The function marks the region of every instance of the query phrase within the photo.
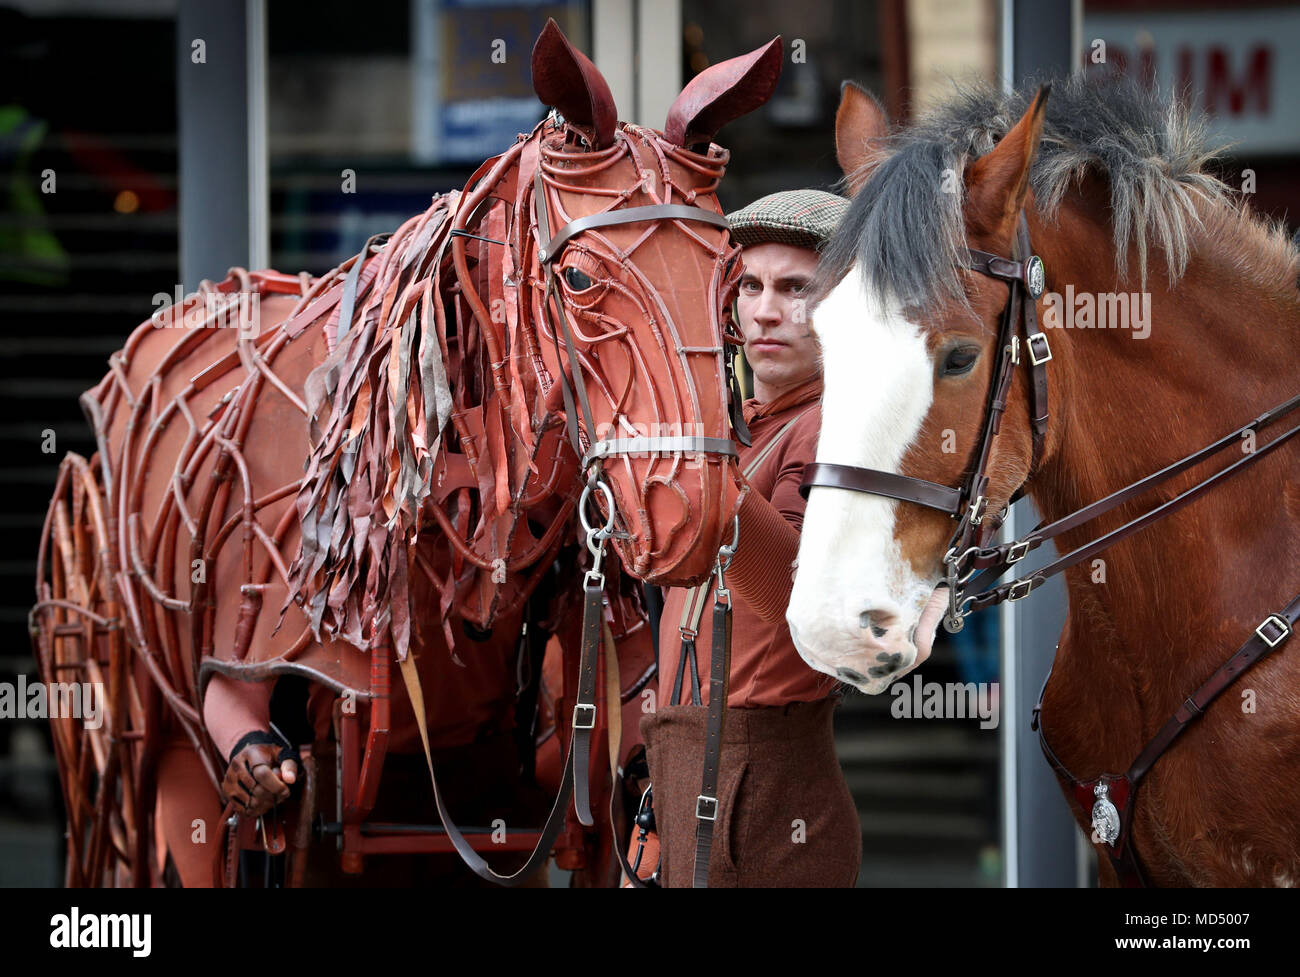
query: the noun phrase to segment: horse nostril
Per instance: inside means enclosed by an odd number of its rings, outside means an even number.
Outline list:
[[[866,610],[860,614],[859,619],[860,627],[870,629],[873,636],[878,639],[886,635],[889,627],[896,621],[896,617],[889,613],[876,610]]]
[[[902,665],[902,653],[880,653],[875,657],[883,664],[869,668],[869,674],[874,678],[879,678],[887,676],[898,670]]]
[[[860,684],[868,681],[860,673],[848,668],[837,668],[837,676],[842,679],[851,683]]]

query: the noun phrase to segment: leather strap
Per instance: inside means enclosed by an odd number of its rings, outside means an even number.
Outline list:
[[[681,652],[669,702],[670,706],[680,704],[684,672],[689,660],[691,675],[691,699],[693,706],[702,704],[698,671],[695,640],[705,604],[714,580],[711,576],[708,583],[692,587],[687,592],[679,628],[682,638]],[[751,478],[766,459],[779,445],[795,424],[814,409],[810,407],[783,425],[771,439],[750,460],[743,470],[746,479]],[[806,491],[801,488],[801,492],[806,499]]]
[[[806,499],[812,487],[842,488],[917,503],[955,516],[961,511],[962,491],[935,483],[893,473],[836,464],[815,462],[805,466],[803,480],[798,492]]]
[[[715,596],[711,656],[710,699],[707,707],[705,755],[700,793],[696,805],[697,828],[693,880],[693,888],[707,888],[713,831],[718,814],[717,786],[727,705],[731,644],[731,607],[729,594],[719,591]]]
[[[1048,579],[1124,539],[1163,517],[1181,509],[1204,494],[1211,488],[1264,457],[1300,432],[1299,425],[1283,433],[1255,451],[1120,527],[1062,556],[1026,577],[1013,580],[965,599],[972,610],[979,610],[1005,601],[1022,599]],[[1142,490],[1167,479],[1159,473],[1122,490],[1089,508],[1109,504],[1094,510],[1094,516],[1127,501]],[[1189,467],[1191,455],[1168,469]],[[1009,551],[1022,544],[1016,543],[1004,548]],[[1295,398],[1291,406],[1300,405],[1300,398]],[[1084,510],[1067,518],[1076,519]],[[1254,422],[1241,430],[1251,429]],[[1065,530],[1058,528],[1053,535]]]
[[[1014,254],[1021,264],[1023,289],[1015,289],[1024,305],[1020,321],[1023,326],[1025,345],[1025,354],[1029,360],[1030,421],[1032,442],[1031,462],[1026,482],[1038,468],[1044,452],[1049,415],[1048,388],[1046,364],[1052,357],[1046,334],[1039,330],[1036,300],[1043,287],[1041,261],[1032,254],[1026,220],[1022,214],[1017,231]],[[1036,262],[1039,277],[1037,293],[1033,290],[1034,266]]]
[[[1231,685],[1243,673],[1289,640],[1300,618],[1300,594],[1279,613],[1271,614],[1259,625],[1249,639],[1205,682],[1185,700],[1134,761],[1127,772],[1128,779],[1136,785],[1167,747],[1181,734],[1188,724],[1203,715],[1209,704]]]
[[[706,736],[701,791],[696,800],[697,833],[693,875],[693,888],[707,888],[714,826],[719,810],[717,787],[728,697],[731,648],[731,599],[729,590],[714,590],[710,670],[710,696],[706,717]],[[814,409],[810,407],[785,424],[744,468],[745,479],[752,477],[764,461],[796,423]],[[692,630],[697,628],[703,606],[703,601],[694,615]],[[692,588],[687,602],[693,605],[698,588]],[[706,594],[713,583],[711,579],[710,584],[702,586]],[[675,694],[681,691],[677,682]]]
[[[582,459],[583,471],[595,459],[618,455],[641,454],[657,454],[674,452],[691,453],[704,453],[737,456],[737,450],[731,438],[687,436],[661,437],[657,436],[610,439],[598,441],[592,444]]]
[[[553,262],[566,242],[578,234],[594,228],[646,221],[671,220],[688,220],[701,222],[727,229],[731,227],[725,216],[704,208],[679,204],[656,204],[608,211],[577,218],[564,225],[559,231],[542,245],[538,255],[540,261],[546,266]],[[543,233],[547,233],[545,228],[538,227]],[[540,186],[540,168],[538,178]]]
[[[1083,781],[1073,775],[1049,746],[1041,719],[1042,702],[1051,672],[1045,677],[1033,714],[1031,729],[1036,730],[1045,757],[1086,817],[1091,817],[1090,803],[1093,787],[1104,782],[1113,793],[1120,819],[1120,829],[1115,842],[1107,846],[1106,853],[1124,887],[1145,887],[1148,883],[1135,847],[1131,829],[1137,791],[1143,778],[1159,758],[1189,725],[1204,714],[1210,703],[1250,668],[1289,640],[1300,623],[1300,594],[1280,612],[1268,615],[1251,636],[1215,673],[1184,701],[1136,757],[1125,774],[1118,776],[1105,774],[1093,780]]]
[[[971,565],[983,569],[999,567],[1003,571],[1046,542],[1144,494],[1151,489],[1199,464],[1230,445],[1240,443],[1241,438],[1300,408],[1299,394],[1207,446],[1194,452],[1150,475],[1053,522],[1040,524],[1019,540],[981,551],[972,558]]]
[[[555,346],[566,413],[566,424],[575,453],[581,458],[585,452],[577,420],[577,406],[581,407],[581,415],[589,437],[595,437],[595,426],[572,334],[563,302],[556,293],[553,264],[543,262],[546,283],[542,306],[544,317],[549,320],[553,297],[558,320],[561,328],[557,330],[551,321],[552,342]],[[534,197],[539,241],[549,237],[549,218],[545,187],[542,178],[542,170],[539,166],[534,177]],[[570,369],[566,376],[559,348],[559,332],[563,330],[564,344]]]
[[[603,615],[603,587],[595,582],[584,585],[584,608],[577,702],[574,709],[574,722],[559,789],[554,803],[541,830],[537,845],[521,867],[507,876],[494,871],[466,839],[450,817],[439,789],[432,761],[422,687],[413,655],[409,654],[399,664],[420,734],[438,813],[448,837],[465,864],[481,878],[509,887],[520,885],[544,864],[565,822],[570,796],[574,794],[575,768],[580,761],[582,801],[586,806],[585,818],[576,798],[579,818],[585,826],[592,824],[586,781],[591,731],[594,724],[597,661]]]

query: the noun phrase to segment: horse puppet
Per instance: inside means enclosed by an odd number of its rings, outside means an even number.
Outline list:
[[[1055,572],[1065,572],[1069,615],[1033,721],[1075,817],[1098,851],[1102,884],[1181,886],[1295,885],[1300,880],[1300,657],[1287,643],[1300,615],[1300,439],[1296,439],[1300,356],[1300,256],[1282,231],[1254,217],[1211,172],[1203,122],[1152,89],[1074,78],[1035,95],[968,89],[914,127],[891,133],[875,100],[846,83],[837,119],[836,150],[855,199],[826,255],[816,329],[824,351],[825,391],[817,462],[804,473],[809,499],[787,620],[808,664],[874,694],[925,659],[940,618],[953,631],[971,611],[1025,597]],[[1018,541],[993,542],[1009,503],[1027,492],[1046,519]],[[1049,539],[1061,556],[1002,585],[994,581]]]
[[[663,132],[619,122],[605,79],[550,21],[532,50],[533,87],[552,115],[431,207],[320,278],[238,269],[137,328],[82,404],[96,434],[96,455],[64,459],[45,526],[32,624],[44,679],[101,683],[108,717],[97,730],[70,716],[52,722],[66,805],[69,885],[339,884],[375,867],[370,855],[454,851],[484,880],[519,885],[552,854],[585,885],[617,882],[611,824],[596,829],[591,810],[617,791],[615,774],[631,753],[619,733],[640,711],[639,691],[654,680],[654,655],[635,578],[668,586],[698,582],[712,570],[746,488],[736,465],[729,415],[740,410],[731,359],[740,337],[728,314],[741,267],[715,194],[730,156],[711,140],[720,126],[766,102],[781,71],[781,39],[699,74],[672,105]],[[550,815],[523,774],[538,756],[537,779],[556,795]],[[428,788],[401,771],[430,779],[442,826],[428,824]],[[259,817],[246,816],[260,792],[278,802]],[[406,693],[392,693],[394,662]]]

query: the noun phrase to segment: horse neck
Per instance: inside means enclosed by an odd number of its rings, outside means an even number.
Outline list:
[[[1050,364],[1051,415],[1048,454],[1030,493],[1047,521],[1058,519],[1205,446],[1300,391],[1300,300],[1293,280],[1270,289],[1246,276],[1258,263],[1225,260],[1221,246],[1196,239],[1184,277],[1172,289],[1158,253],[1149,265],[1145,290],[1150,296],[1149,336],[1140,340],[1128,328],[1048,329],[1054,357]],[[1160,724],[1167,697],[1187,695],[1191,661],[1223,662],[1266,614],[1286,604],[1300,587],[1291,557],[1300,541],[1300,490],[1285,476],[1300,460],[1300,443],[1292,443],[1211,490],[1206,496],[1099,554],[1106,581],[1093,582],[1099,568],[1088,560],[1066,574],[1071,616],[1058,667],[1085,679],[1090,670],[1103,670],[1107,688],[1117,681],[1116,669],[1132,667],[1134,690],[1141,689],[1148,721]],[[1091,218],[1105,208],[1066,200],[1054,222],[1031,221],[1032,239],[1048,270],[1048,290],[1063,293],[1069,281],[1077,293],[1144,292],[1135,272],[1116,279],[1110,229]],[[1242,457],[1240,447],[1232,447],[1132,504],[1058,538],[1059,550],[1068,552]],[[1259,433],[1259,446],[1300,421],[1292,415]],[[1156,691],[1169,683],[1169,696]]]

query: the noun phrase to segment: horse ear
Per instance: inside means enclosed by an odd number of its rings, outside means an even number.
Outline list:
[[[531,64],[534,89],[542,103],[555,108],[569,121],[592,129],[595,149],[605,148],[612,143],[617,124],[617,113],[609,86],[599,71],[588,58],[572,46],[553,18],[549,18],[533,49]]]
[[[846,80],[841,87],[841,98],[835,121],[835,134],[837,159],[844,174],[849,196],[856,195],[878,161],[874,145],[888,136],[889,126],[887,115],[876,99],[856,83]]]
[[[703,142],[708,144],[724,125],[763,105],[773,94],[780,76],[783,59],[783,39],[778,35],[762,47],[748,54],[711,65],[694,77],[668,110],[664,131],[665,140],[681,147]]]
[[[1042,86],[1023,116],[992,151],[976,160],[967,170],[966,181],[970,203],[968,220],[1001,240],[1009,241],[1028,193],[1031,167],[1039,142],[1043,126],[1045,105],[1051,86]]]

